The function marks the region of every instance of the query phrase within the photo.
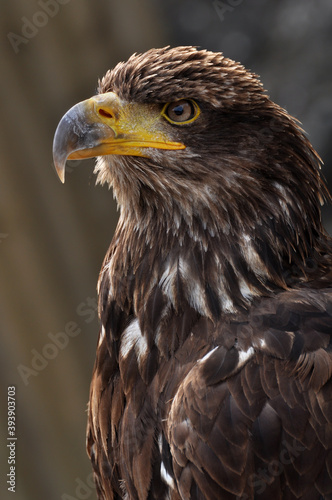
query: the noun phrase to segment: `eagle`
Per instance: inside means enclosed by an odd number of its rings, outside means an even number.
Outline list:
[[[56,170],[63,183],[66,161],[95,157],[97,182],[111,186],[120,210],[117,228],[101,269],[98,284],[100,328],[88,407],[87,450],[91,459],[98,499],[151,500],[332,499],[332,243],[321,221],[321,205],[330,198],[320,173],[321,161],[297,121],[268,97],[257,75],[222,54],[190,46],[167,47],[136,53],[107,72],[99,82],[97,95],[73,106],[61,119],[54,137],[53,153]]]

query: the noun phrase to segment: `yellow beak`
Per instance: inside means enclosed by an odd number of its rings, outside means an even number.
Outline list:
[[[67,159],[74,160],[98,156],[115,154],[120,155],[148,156],[147,148],[153,148],[171,150],[177,150],[186,148],[183,143],[172,141],[165,132],[163,119],[158,106],[153,104],[130,103],[121,101],[115,93],[111,92],[98,95],[74,105],[63,117],[56,130],[53,145],[53,157],[56,170],[61,182],[65,181],[65,165]]]

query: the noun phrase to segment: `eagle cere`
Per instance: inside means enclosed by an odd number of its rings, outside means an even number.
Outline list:
[[[221,54],[189,47],[164,48],[134,55],[106,73],[100,82],[97,95],[72,107],[60,121],[54,139],[54,163],[60,179],[64,182],[66,160],[96,157],[97,182],[111,185],[121,211],[117,229],[104,261],[98,281],[100,332],[90,391],[86,448],[91,459],[99,499],[228,499],[332,499],[332,273],[331,240],[321,224],[321,204],[330,197],[320,175],[320,159],[295,119],[268,98],[257,76]]]

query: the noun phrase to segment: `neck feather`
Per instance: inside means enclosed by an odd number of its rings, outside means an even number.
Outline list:
[[[140,221],[135,217],[120,217],[119,224],[103,268],[100,281],[108,282],[107,286],[120,303],[130,305],[132,315],[137,315],[149,302],[149,297],[158,289],[168,304],[178,313],[189,304],[196,312],[215,321],[222,315],[249,309],[251,303],[260,297],[269,295],[274,291],[300,285],[309,280],[313,262],[323,262],[324,255],[311,246],[312,252],[308,252],[308,240],[313,238],[313,234],[302,234],[302,240],[294,246],[293,228],[272,219],[268,221],[255,221],[249,231],[244,231],[242,224],[238,221],[231,227],[220,229],[215,222],[212,226],[194,216],[181,217],[180,212],[173,211],[172,225],[169,226],[169,216],[164,218],[145,210],[145,219]],[[317,273],[317,267],[313,270]]]

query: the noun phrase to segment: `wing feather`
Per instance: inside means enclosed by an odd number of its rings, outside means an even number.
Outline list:
[[[221,327],[219,338],[214,335],[214,346],[194,364],[180,384],[172,403],[167,423],[168,434],[174,466],[174,473],[180,491],[187,495],[195,483],[200,493],[204,489],[205,499],[217,498],[221,488],[225,497],[253,498],[253,491],[260,494],[259,498],[324,498],[331,493],[331,469],[332,403],[331,378],[332,362],[328,339],[332,333],[332,318],[330,314],[332,300],[331,291],[305,293],[289,291],[276,299],[263,299],[251,316],[254,320],[249,324],[254,352],[241,366],[241,353],[248,352],[248,328],[234,324],[234,335],[231,323],[226,330]],[[236,339],[232,347],[224,337],[225,331],[230,338]],[[241,338],[241,332],[245,332],[245,338]]]

